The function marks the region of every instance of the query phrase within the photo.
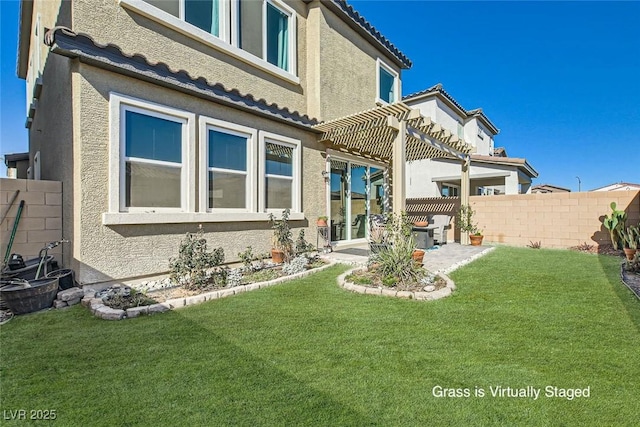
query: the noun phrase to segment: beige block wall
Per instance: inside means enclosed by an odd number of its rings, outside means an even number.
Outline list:
[[[584,243],[595,245],[610,244],[609,232],[602,225],[601,218],[611,213],[610,202],[616,202],[618,210],[625,210],[628,215],[627,224],[636,225],[640,220],[640,191],[617,191],[611,192],[545,193],[518,195],[483,196],[472,196],[469,201],[476,212],[476,219],[480,228],[484,230],[485,242],[521,246],[540,241],[543,248],[567,248]]]
[[[194,113],[302,140],[302,204],[305,220],[291,223],[296,237],[299,229],[305,229],[308,241],[315,244],[316,218],[325,213],[324,181],[321,173],[324,169],[324,146],[317,142],[315,134],[164,88],[85,65],[80,63],[79,73],[74,75],[74,101],[77,117],[73,121],[83,124],[74,130],[74,161],[75,215],[74,250],[79,280],[84,283],[162,273],[168,270],[169,258],[177,255],[178,246],[185,233],[197,231],[198,223],[106,226],[102,224],[102,214],[108,212],[109,116],[109,91],[189,111]],[[251,244],[255,252],[269,252],[271,241],[271,231],[267,221],[250,222],[202,223],[209,246],[223,246],[228,262],[238,259],[237,254]]]
[[[49,242],[62,239],[62,183],[54,181],[41,181],[0,178],[0,212],[5,213],[16,191],[20,191],[6,217],[0,225],[0,252],[3,260],[8,245],[21,199],[25,201],[12,247],[10,252],[22,255],[24,259],[37,257],[40,250]],[[64,261],[62,257],[61,247],[59,246],[50,252],[62,266]]]

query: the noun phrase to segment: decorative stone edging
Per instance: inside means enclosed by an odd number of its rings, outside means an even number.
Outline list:
[[[114,309],[105,305],[101,298],[95,298],[93,294],[86,295],[82,300],[82,305],[89,308],[94,315],[105,320],[119,320],[137,317],[143,314],[151,314],[164,312],[189,306],[246,292],[264,288],[310,275],[328,268],[336,264],[336,262],[330,261],[328,264],[323,266],[292,275],[280,277],[269,281],[249,284],[229,288],[225,288],[192,296],[176,298],[159,303],[131,308],[125,310],[119,309]]]
[[[363,294],[379,295],[391,297],[420,300],[437,300],[449,296],[456,288],[455,283],[447,276],[443,273],[438,273],[438,276],[442,278],[447,284],[444,288],[431,292],[424,292],[420,291],[416,292],[404,291],[398,291],[391,289],[379,287],[381,288],[370,287],[354,284],[346,281],[347,276],[357,270],[361,269],[361,267],[357,267],[349,270],[337,277],[338,284],[343,288],[350,291]]]

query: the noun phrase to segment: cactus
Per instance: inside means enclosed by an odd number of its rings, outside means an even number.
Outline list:
[[[604,226],[609,230],[610,236],[611,241],[614,249],[620,249],[621,244],[624,243],[624,239],[623,235],[625,228],[627,218],[627,214],[623,211],[618,211],[616,203],[612,202],[610,206],[612,210],[611,217],[606,214],[602,222]]]

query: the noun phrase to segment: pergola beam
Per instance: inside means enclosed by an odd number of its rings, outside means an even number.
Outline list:
[[[455,149],[447,144],[443,143],[432,137],[430,137],[426,134],[413,126],[407,125],[406,130],[407,134],[411,137],[417,139],[434,147],[440,151],[450,155],[461,160],[465,160],[464,159],[469,156]],[[440,128],[440,130],[436,130],[436,132],[440,132],[441,130],[440,126],[436,124],[433,128]]]

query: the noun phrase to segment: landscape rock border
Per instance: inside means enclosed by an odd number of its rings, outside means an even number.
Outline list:
[[[88,308],[97,317],[107,320],[121,320],[129,318],[134,318],[144,314],[149,315],[203,303],[203,302],[227,297],[254,290],[261,289],[310,275],[324,270],[338,263],[329,261],[329,263],[323,266],[292,275],[280,277],[269,281],[256,283],[221,289],[187,297],[181,297],[168,300],[160,303],[132,308],[126,310],[118,309],[114,309],[105,305],[101,298],[95,298],[95,293],[87,294],[82,300],[82,305]]]
[[[443,273],[436,273],[440,277],[446,282],[446,287],[430,292],[426,292],[418,291],[414,292],[406,291],[397,291],[391,288],[377,287],[370,287],[359,285],[346,281],[346,277],[356,271],[364,269],[361,267],[355,267],[340,275],[337,279],[339,286],[350,291],[363,294],[378,295],[408,299],[412,299],[424,301],[428,301],[440,299],[451,295],[456,288],[455,284],[448,276]]]

